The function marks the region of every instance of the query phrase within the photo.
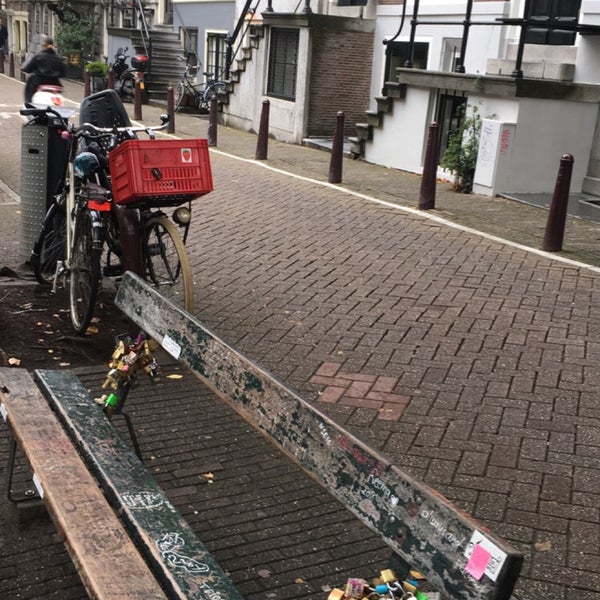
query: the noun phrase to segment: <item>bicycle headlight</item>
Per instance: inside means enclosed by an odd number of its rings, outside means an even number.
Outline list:
[[[183,207],[179,207],[173,212],[172,217],[175,223],[181,226],[184,226],[190,223],[191,219],[191,212],[188,207],[181,206]]]

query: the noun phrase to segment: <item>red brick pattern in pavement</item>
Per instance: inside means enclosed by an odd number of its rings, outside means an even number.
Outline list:
[[[393,391],[399,379],[397,377],[379,376],[368,374],[341,371],[341,364],[329,362],[324,362],[310,379],[310,383],[326,386],[318,396],[318,400],[325,403],[337,403],[344,405],[377,410],[379,419],[389,421],[398,421],[411,399],[410,396],[394,393]]]

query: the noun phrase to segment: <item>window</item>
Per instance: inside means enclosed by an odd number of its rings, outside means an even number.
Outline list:
[[[225,77],[227,48],[227,34],[223,33],[208,32],[206,40],[206,72],[213,74],[215,79],[222,79]]]
[[[367,0],[338,0],[337,5],[340,6],[366,6],[367,4]]]
[[[552,45],[574,45],[576,33],[565,29],[561,29],[561,25],[568,25],[572,26],[578,24],[578,15],[582,0],[532,0],[528,12],[525,16],[533,22],[532,26],[528,27],[525,40],[526,43]]]
[[[296,79],[298,62],[299,29],[276,28],[272,28],[270,49],[267,94],[272,96],[290,100],[295,100]]]
[[[384,78],[383,95],[387,94],[385,86],[385,82],[397,82],[397,69],[405,66],[405,64],[409,57],[409,50],[410,46],[409,42],[390,42],[386,47],[386,60]],[[429,43],[425,42],[415,42],[413,46],[413,68],[422,69],[427,69]]]

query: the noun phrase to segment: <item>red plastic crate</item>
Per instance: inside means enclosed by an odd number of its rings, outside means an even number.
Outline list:
[[[207,139],[168,140],[156,139],[154,140],[126,140],[109,153],[109,168],[112,180],[112,189],[114,201],[118,204],[133,204],[153,206],[172,206],[183,203],[213,191],[213,183]]]

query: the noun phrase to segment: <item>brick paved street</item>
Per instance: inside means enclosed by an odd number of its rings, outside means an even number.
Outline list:
[[[255,137],[223,129],[220,148],[211,154],[216,191],[195,203],[192,234],[188,243],[196,282],[196,316],[212,330],[415,477],[426,482],[524,552],[527,559],[515,594],[521,600],[600,600],[600,416],[599,382],[600,226],[569,219],[565,257],[594,264],[592,269],[444,223],[442,216],[511,240],[515,230],[521,244],[539,238],[544,225],[544,210],[476,197],[456,199],[440,186],[440,208],[431,217],[367,199],[355,191],[387,201],[399,190],[400,204],[416,206],[418,178],[347,160],[343,166],[352,191],[301,178],[327,176],[327,153],[273,143],[267,166],[251,161]],[[308,539],[283,552],[291,562],[282,568],[276,549],[252,563],[253,543],[259,544],[261,513],[234,530],[230,541],[222,528],[213,540],[202,516],[206,510],[220,527],[230,523],[236,507],[235,486],[211,497],[196,478],[212,466],[192,457],[195,446],[207,443],[206,431],[189,427],[195,420],[185,397],[169,406],[169,431],[140,413],[140,438],[165,474],[161,480],[204,539],[249,598],[326,598],[322,586],[330,580]],[[15,544],[31,545],[36,529],[10,534],[2,548],[2,570],[13,584],[27,576],[18,565],[31,559],[13,553]],[[60,588],[35,598],[81,598],[60,543],[56,558],[72,595],[60,595]],[[286,485],[282,468],[282,486],[308,510],[326,501],[317,494]],[[205,120],[177,115],[178,135],[204,135]],[[333,528],[339,536],[357,535],[351,525],[321,516],[307,527]],[[338,553],[328,550],[328,565],[338,560],[342,574],[357,566],[344,545]],[[357,530],[373,565],[385,551]],[[208,425],[214,436],[231,426],[228,417],[218,416]],[[280,587],[261,581],[261,573],[285,573]],[[228,466],[222,476],[236,478],[225,456],[214,469]],[[298,565],[298,579],[309,580],[312,588],[289,581]],[[229,445],[244,444],[244,426],[239,431]],[[148,107],[146,120],[153,124],[159,109]],[[263,470],[276,459],[265,449]],[[52,539],[51,531],[44,527],[41,540]],[[268,167],[290,170],[295,176]],[[194,398],[203,396],[193,387]]]

